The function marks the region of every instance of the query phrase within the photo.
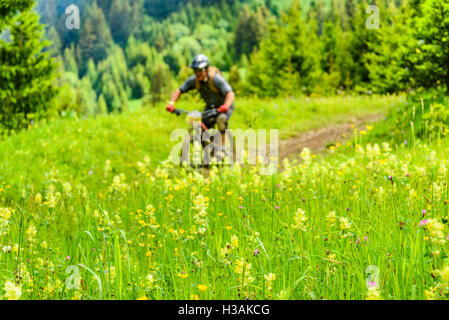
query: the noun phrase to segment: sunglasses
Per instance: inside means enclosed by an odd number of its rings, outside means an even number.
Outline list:
[[[207,70],[205,69],[207,68],[198,68],[194,69],[194,71],[196,74],[201,73]]]

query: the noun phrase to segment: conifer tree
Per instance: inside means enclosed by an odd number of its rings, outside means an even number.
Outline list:
[[[55,82],[56,62],[50,57],[48,52],[42,50],[51,43],[43,41],[44,31],[43,26],[39,24],[39,18],[33,11],[34,1],[18,0],[0,2],[0,35],[7,27],[10,34],[10,42],[0,40],[0,127],[9,132],[13,130],[27,127],[31,121],[48,116],[53,110],[52,100],[57,93]]]
[[[246,4],[240,14],[235,32],[235,36],[234,45],[237,57],[239,57],[243,54],[249,55],[253,50],[254,48],[258,48],[258,46],[265,32],[266,28],[266,22],[261,9],[259,8],[257,12],[252,12]]]
[[[102,9],[97,6],[96,0],[88,12],[87,18],[83,24],[79,41],[79,48],[82,61],[79,61],[81,76],[83,76],[86,70],[87,62],[92,58],[96,64],[108,56],[108,52],[113,43],[111,34]]]
[[[72,72],[78,76],[78,66],[75,57],[75,51],[73,43],[70,48],[66,48],[64,51],[64,70],[68,72]]]
[[[410,47],[409,54],[413,62],[412,73],[417,84],[428,88],[436,86],[439,83],[443,84],[449,94],[449,0],[427,0],[421,5],[422,15],[415,18],[413,24],[417,27],[411,29],[416,47]]]
[[[133,12],[129,1],[113,0],[109,13],[108,20],[110,25],[111,33],[115,42],[116,43],[123,47],[126,43],[134,28]]]
[[[275,96],[282,93],[293,94],[309,93],[316,85],[319,79],[320,71],[319,41],[316,35],[316,26],[306,24],[302,17],[301,5],[298,0],[294,0],[290,8],[281,18],[281,23],[277,25],[273,24],[269,27],[269,33],[267,37],[261,44],[260,51],[252,56],[248,79],[254,92],[260,95]]]

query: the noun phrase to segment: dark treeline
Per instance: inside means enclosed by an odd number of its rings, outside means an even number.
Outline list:
[[[53,45],[46,50],[54,59],[60,61],[58,106],[56,111],[73,110],[79,114],[95,114],[127,110],[129,100],[140,99],[155,102],[163,99],[192,72],[188,67],[193,56],[201,52],[209,55],[213,65],[219,67],[239,95],[250,94],[268,96],[314,94],[327,95],[348,93],[390,93],[404,91],[419,87],[429,88],[440,87],[447,90],[449,86],[449,0],[242,0],[238,1],[222,0],[209,1],[199,0],[106,0],[98,1],[76,0],[39,0],[37,7],[41,23],[45,24],[46,35]],[[67,30],[65,10],[71,3],[80,7],[81,21],[80,30]],[[374,11],[368,8],[374,4],[379,11],[378,21]],[[380,28],[370,28],[377,22]]]
[[[139,99],[146,96],[157,102],[176,85],[176,81],[189,75],[188,65],[194,55],[203,52],[209,55],[212,62],[222,70],[231,74],[231,78],[240,79],[243,69],[237,69],[243,60],[243,66],[247,65],[247,57],[259,43],[266,32],[266,24],[269,16],[277,16],[292,0],[278,1],[234,1],[226,0],[204,1],[196,0],[184,1],[140,0],[72,1],[40,0],[37,9],[41,16],[41,22],[46,25],[47,36],[53,44],[51,48],[52,55],[60,59],[64,68],[62,84],[68,84],[65,88],[66,96],[64,109],[73,109],[79,112],[96,113],[125,110],[129,99]],[[79,30],[67,30],[65,8],[72,3],[80,7],[81,25]]]

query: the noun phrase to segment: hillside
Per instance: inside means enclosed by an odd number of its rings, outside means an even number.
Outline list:
[[[0,300],[157,300],[167,316],[187,310],[187,300],[285,300],[449,300],[449,286],[449,0],[365,0],[242,0],[238,1],[220,0],[138,0],[72,1],[80,7],[81,28],[67,29],[65,7],[69,1],[0,0],[0,267]],[[177,162],[184,141],[190,152],[187,163]],[[271,317],[280,318],[280,309],[265,301]],[[233,138],[219,136],[227,126]],[[188,129],[192,126],[197,129],[191,142]],[[212,162],[207,161],[210,149],[215,149]],[[189,68],[194,55],[199,65]]]
[[[3,231],[6,254],[0,256],[1,262],[13,269],[15,260],[22,275],[20,283],[23,298],[32,299],[387,299],[443,298],[444,278],[430,276],[446,270],[446,226],[442,223],[447,215],[446,194],[447,172],[444,152],[449,146],[447,140],[436,140],[432,145],[417,139],[410,146],[371,142],[387,125],[380,122],[369,127],[353,127],[355,135],[347,144],[330,148],[326,157],[318,157],[306,148],[295,159],[282,162],[282,170],[272,176],[259,175],[256,167],[213,167],[207,176],[155,160],[171,146],[163,139],[178,122],[165,124],[168,119],[155,109],[90,120],[62,120],[38,126],[1,142],[1,215],[7,226]],[[259,102],[267,106],[264,112],[273,112],[279,103],[292,107],[302,105],[294,113],[301,113],[302,130],[354,115],[369,112],[395,113],[404,106],[403,98],[346,98],[291,102],[278,100]],[[70,285],[64,282],[68,266],[79,271],[80,278]],[[279,115],[281,122],[287,122],[291,115],[284,112]],[[272,119],[269,115],[258,122],[261,127]],[[370,275],[370,285],[366,287],[366,271]],[[285,128],[282,133],[290,135],[293,129]],[[248,107],[258,102],[248,100]],[[242,117],[235,121],[242,126]],[[396,123],[393,117],[386,122]]]

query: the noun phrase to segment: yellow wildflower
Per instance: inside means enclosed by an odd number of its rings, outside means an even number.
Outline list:
[[[238,248],[239,246],[238,237],[235,235],[234,234],[231,238],[231,247],[234,248]]]
[[[196,287],[201,291],[204,291],[208,289],[209,288],[205,285],[200,284]]]
[[[17,285],[11,281],[6,281],[4,289],[5,290],[5,294],[4,297],[8,300],[19,300],[22,294],[21,287],[20,285]]]

